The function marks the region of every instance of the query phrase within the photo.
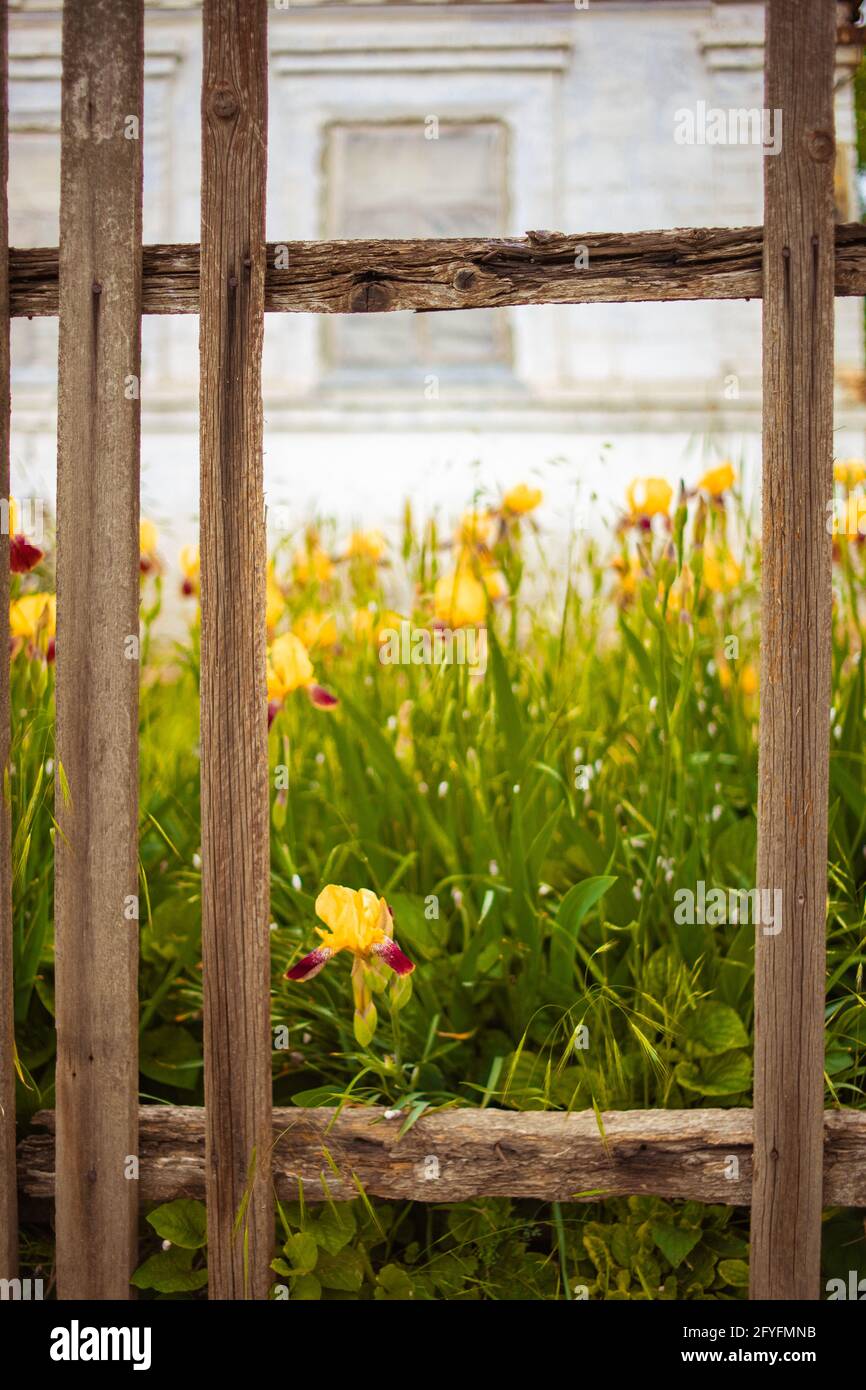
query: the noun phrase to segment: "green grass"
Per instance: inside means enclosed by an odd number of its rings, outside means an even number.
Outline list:
[[[721,506],[692,499],[668,530],[625,529],[606,543],[574,536],[567,585],[548,566],[545,511],[502,528],[492,556],[509,591],[489,612],[490,658],[483,677],[462,666],[381,665],[374,640],[353,640],[349,614],[370,603],[428,620],[436,578],[455,561],[434,525],[407,525],[387,564],[340,562],[324,585],[291,583],[291,546],[276,556],[288,604],[279,631],[308,609],[336,616],[340,643],[312,653],[318,680],[340,698],[332,712],[316,709],[301,690],[287,697],[271,728],[272,1020],[287,1045],[274,1052],[274,1104],[386,1103],[415,1118],[428,1107],[464,1105],[563,1110],[750,1105],[753,926],[677,926],[673,895],[681,887],[750,888],[755,873],[759,556],[747,521],[730,493]],[[427,1297],[557,1298],[584,1284],[592,1297],[740,1297],[746,1253],[742,1212],[640,1201],[554,1207],[491,1201],[451,1209],[355,1205],[351,1289],[316,1281],[315,1267],[286,1277],[294,1297],[398,1297]],[[141,698],[141,1090],[145,1099],[202,1103],[198,712],[198,635],[172,650],[146,643]],[[864,956],[863,546],[842,542],[835,564],[825,1077],[827,1105],[861,1106],[866,1072]],[[53,1102],[52,837],[53,669],[21,652],[13,660],[16,1016],[21,1119]],[[409,999],[378,994],[379,1027],[367,1047],[355,1041],[349,959],[342,954],[309,984],[288,984],[285,968],[316,945],[314,900],[326,882],[372,888],[394,907],[396,938],[417,963]],[[720,587],[707,555],[722,569],[730,531],[741,571]],[[156,620],[165,578],[145,581],[146,629]],[[284,1239],[306,1229],[295,1213]],[[337,542],[323,524],[321,543],[333,552]]]

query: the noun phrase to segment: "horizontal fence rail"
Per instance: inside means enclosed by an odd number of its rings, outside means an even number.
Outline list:
[[[300,1178],[305,1200],[352,1200],[363,1192],[380,1199],[430,1202],[465,1201],[490,1195],[551,1201],[588,1201],[631,1194],[740,1206],[751,1202],[753,1112],[749,1109],[615,1111],[603,1113],[604,1137],[594,1112],[564,1113],[458,1109],[424,1115],[401,1137],[404,1118],[379,1107],[273,1109],[273,1178],[279,1197],[296,1197]],[[140,1156],[139,1197],[145,1201],[166,1201],[180,1196],[205,1197],[205,1115],[201,1107],[143,1106],[139,1112]],[[866,1206],[866,1112],[826,1111],[823,1122],[823,1196],[825,1205]],[[32,1132],[19,1145],[19,1181],[23,1195],[49,1199],[54,1193],[54,1113],[46,1110],[35,1115]]]
[[[693,228],[628,233],[566,234],[536,230],[521,238],[269,242],[265,277],[266,311],[346,314],[408,310],[433,311],[543,304],[750,299],[762,298],[763,227]],[[143,247],[143,312],[151,314],[199,313],[199,248],[195,243]],[[58,311],[58,254],[56,248],[10,248],[10,312],[13,317],[55,316]],[[836,226],[835,295],[844,297],[866,294],[866,226],[852,222]]]

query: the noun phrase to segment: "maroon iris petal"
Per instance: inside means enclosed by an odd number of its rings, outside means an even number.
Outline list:
[[[339,702],[338,698],[329,692],[320,685],[316,684],[312,684],[307,687],[309,697],[315,707],[322,709],[329,709],[335,707]]]
[[[285,978],[295,981],[302,981],[311,979],[320,972],[331,958],[333,953],[329,948],[321,947],[308,954],[287,971]]]
[[[10,537],[10,568],[13,573],[21,574],[29,572],[42,560],[44,552],[29,542],[24,535],[18,534]]]
[[[281,703],[277,701],[269,701],[268,706],[268,728],[270,728],[274,719],[281,708]]]
[[[372,947],[373,953],[383,959],[388,966],[401,976],[411,973],[415,969],[415,965],[405,954],[393,939],[387,939]]]

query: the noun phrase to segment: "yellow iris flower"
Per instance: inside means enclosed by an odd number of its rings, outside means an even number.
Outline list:
[[[668,515],[673,495],[673,490],[670,484],[664,479],[656,477],[634,479],[627,489],[627,497],[630,511],[633,517],[651,517],[662,514]]]
[[[543,497],[542,491],[537,488],[533,488],[524,483],[520,483],[506,493],[503,502],[504,510],[514,515],[524,515],[534,510],[541,504]]]
[[[325,583],[331,578],[333,567],[330,557],[326,551],[319,545],[314,545],[309,549],[296,551],[293,561],[293,576],[296,583],[303,586],[307,585],[313,580],[319,583]]]
[[[717,499],[733,486],[736,479],[734,468],[730,461],[726,460],[716,467],[707,471],[699,482],[698,487],[713,497]]]
[[[190,596],[198,593],[200,586],[200,550],[198,545],[185,545],[180,552],[179,560],[183,578],[181,586],[181,591],[184,596]]]
[[[288,695],[299,689],[305,689],[312,703],[319,709],[333,709],[338,703],[338,698],[316,683],[313,665],[305,644],[293,633],[284,633],[273,641],[268,650],[267,661],[267,692],[269,704],[269,726],[276,709]]]
[[[365,1046],[371,1039],[376,1028],[377,1016],[372,993],[379,963],[389,967],[400,977],[410,975],[415,966],[393,939],[393,917],[386,900],[368,889],[356,890],[336,885],[328,885],[319,893],[314,909],[326,927],[316,929],[322,944],[286,972],[286,978],[293,981],[305,981],[314,978],[335,955],[344,950],[353,954],[352,982],[355,1006],[355,1037]]]
[[[866,480],[866,463],[857,459],[834,462],[834,479],[849,489]]]
[[[333,647],[337,642],[337,628],[334,616],[308,611],[299,616],[294,623],[292,630],[308,649]]]
[[[377,562],[383,558],[386,548],[386,542],[381,532],[377,530],[359,530],[352,533],[347,546],[346,553],[348,558],[372,560],[370,561]]]
[[[459,543],[469,546],[476,546],[488,549],[494,544],[497,524],[497,518],[493,512],[472,510],[467,512],[462,516],[457,528],[456,537]]]
[[[9,616],[11,637],[31,641],[40,635],[50,639],[56,635],[56,595],[43,592],[36,592],[22,596],[10,604]]]
[[[155,568],[157,561],[158,532],[153,522],[146,519],[141,519],[139,530],[140,571],[146,573]]]
[[[484,623],[487,613],[488,595],[485,587],[468,569],[459,568],[451,574],[442,577],[437,581],[434,592],[434,611],[436,620],[450,627],[475,626]]]
[[[708,545],[705,550],[703,562],[703,578],[707,588],[714,593],[723,593],[737,586],[742,581],[742,569],[729,553],[725,552],[720,553]]]
[[[314,669],[306,647],[302,640],[293,633],[286,633],[275,639],[268,651],[268,699],[278,701],[299,688],[308,686],[314,679]]]

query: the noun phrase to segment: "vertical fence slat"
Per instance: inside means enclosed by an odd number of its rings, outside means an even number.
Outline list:
[[[56,902],[57,1132],[56,1216],[58,1293],[61,1298],[127,1298],[136,1251],[137,1186],[127,1160],[137,1152],[137,921],[131,901],[137,893],[138,721],[139,666],[135,649],[139,628],[139,491],[143,40],[143,0],[65,0],[63,40],[58,421],[57,658]]]
[[[17,1200],[15,1134],[15,1102],[12,911],[11,894],[11,827],[8,787],[10,744],[10,710],[9,611],[10,581],[8,528],[0,528],[0,1278],[14,1278],[17,1271]],[[0,498],[8,499],[10,491],[10,376],[8,253],[8,9],[6,0],[0,0]]]
[[[265,593],[266,547],[263,494],[261,369],[264,311],[267,78],[267,16],[265,0],[205,0],[202,105],[202,191],[200,295],[201,567],[201,742],[202,888],[209,1289],[211,1298],[264,1297],[268,1289],[273,1232],[270,1162],[272,1100],[269,1016],[269,839],[265,659]],[[233,1230],[245,1192],[250,1193],[240,1233]]]
[[[767,9],[765,102],[770,111],[782,110],[781,154],[764,159],[765,211],[763,329],[763,522],[760,751],[758,829],[758,887],[781,892],[781,928],[774,935],[759,923],[756,938],[755,1015],[754,1172],[751,1238],[751,1298],[816,1299],[819,1286],[822,1190],[825,957],[830,681],[831,543],[827,527],[827,504],[832,495],[832,443],[834,328],[833,80],[835,51],[835,0],[804,5],[795,0],[770,0]]]

